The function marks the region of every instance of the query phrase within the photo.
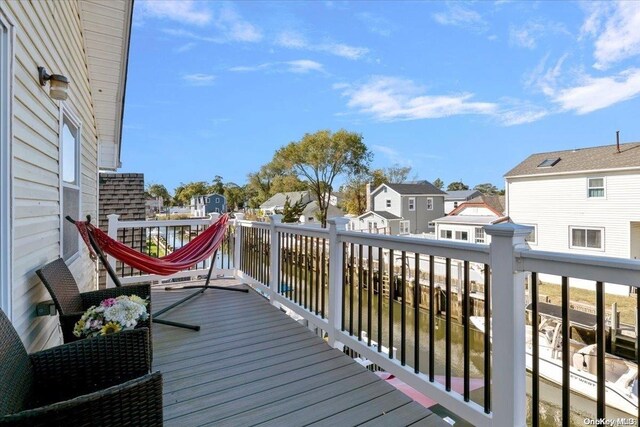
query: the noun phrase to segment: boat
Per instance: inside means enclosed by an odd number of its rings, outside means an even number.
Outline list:
[[[605,401],[607,406],[617,409],[635,416],[638,412],[638,365],[630,361],[607,353],[605,357]],[[562,319],[555,315],[557,306],[545,307],[540,303],[540,310],[541,320],[538,328],[539,376],[561,387],[563,374],[562,367]],[[570,338],[570,385],[571,391],[595,401],[597,400],[597,344],[585,344]],[[526,325],[526,367],[528,371],[532,371],[533,350],[532,325]],[[484,317],[470,316],[470,321],[481,333],[485,331]],[[586,328],[592,328],[596,326],[588,322],[574,323],[572,315],[571,326]],[[589,315],[577,317],[581,319],[589,319]]]

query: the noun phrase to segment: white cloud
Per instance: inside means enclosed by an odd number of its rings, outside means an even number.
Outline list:
[[[376,120],[385,121],[431,119],[466,114],[478,114],[491,115],[497,113],[498,105],[493,103],[471,101],[474,95],[470,93],[466,93],[451,95],[426,95],[424,89],[410,80],[384,76],[377,76],[362,84],[342,87],[342,95],[348,98],[348,106],[362,113],[371,114]]]
[[[298,32],[292,31],[283,31],[275,38],[275,44],[282,47],[293,49],[300,49],[327,53],[353,60],[359,59],[365,56],[370,50],[366,48],[353,46],[341,43],[311,43],[303,35]]]
[[[510,26],[509,33],[509,41],[511,45],[531,49],[535,49],[540,38],[547,36],[560,34],[571,35],[563,24],[554,22],[544,22],[546,23],[530,21],[519,27],[514,26]]]
[[[191,0],[144,0],[140,2],[142,14],[151,17],[165,19],[169,19],[187,24],[204,25],[211,21],[212,15],[210,11],[203,7],[204,3]]]
[[[434,13],[433,17],[435,21],[442,25],[446,25],[462,27],[478,31],[485,31],[488,27],[487,23],[478,12],[464,7],[459,4],[450,4],[445,12]]]
[[[383,155],[394,165],[408,166],[412,166],[412,160],[405,155],[401,153],[395,149],[387,146],[381,145],[373,145],[372,150]]]
[[[546,109],[532,104],[528,102],[524,102],[513,99],[503,100],[503,106],[498,114],[495,115],[498,122],[505,126],[512,126],[535,122],[550,114],[550,112]]]
[[[299,74],[305,74],[314,71],[324,73],[325,71],[322,64],[311,60],[301,59],[303,60],[298,60],[278,62],[273,62],[265,63],[254,66],[238,66],[230,68],[229,70],[235,72],[252,72],[268,70],[279,72],[287,72]]]
[[[553,96],[558,85],[558,81],[561,76],[561,72],[563,64],[569,55],[565,53],[556,63],[555,65],[547,69],[546,64],[550,55],[546,55],[529,75],[525,83],[526,86],[534,88],[540,91],[547,96]]]
[[[583,77],[579,85],[559,90],[553,95],[552,100],[560,105],[563,110],[572,110],[579,114],[584,114],[608,107],[617,103],[632,99],[640,94],[640,69],[633,68],[622,72],[615,76],[595,78],[590,76]]]
[[[195,74],[190,74],[182,76],[184,80],[191,85],[196,86],[209,86],[213,84],[216,78],[216,75],[197,73]]]
[[[391,34],[394,26],[387,19],[382,16],[378,15],[368,12],[356,13],[356,17],[366,25],[368,30],[372,33],[377,34],[384,37],[389,37]]]
[[[260,30],[249,22],[242,19],[238,13],[234,9],[229,6],[224,6],[219,12],[214,21],[214,25],[224,34],[227,39],[231,41],[248,42],[257,42],[261,40],[263,36]]]
[[[636,56],[640,54],[640,2],[634,1],[619,1],[612,5],[601,5],[594,7],[582,27],[583,34],[596,35],[594,56],[596,61],[594,68],[603,70],[620,61]]]
[[[177,53],[181,53],[186,52],[192,49],[196,46],[196,43],[192,42],[185,43],[187,44],[182,45],[174,50]]]

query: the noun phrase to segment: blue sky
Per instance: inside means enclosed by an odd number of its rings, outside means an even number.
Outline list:
[[[445,183],[460,180],[471,186],[488,181],[503,188],[503,174],[532,153],[615,143],[615,131],[620,129],[623,142],[640,141],[640,2],[386,2],[322,2],[228,2],[136,0],[131,41],[122,146],[122,172],[143,172],[147,183],[163,183],[171,192],[180,182],[211,181],[215,175],[243,185],[247,175],[271,159],[276,148],[321,129],[345,129],[361,133],[374,156],[373,166],[409,165],[418,179],[442,179]]]

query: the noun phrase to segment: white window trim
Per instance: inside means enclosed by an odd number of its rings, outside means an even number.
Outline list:
[[[586,181],[587,181],[586,186],[587,198],[590,199],[606,199],[607,194],[606,189],[606,177],[602,176],[594,176],[590,177],[587,177]],[[594,189],[598,189],[602,188],[603,192],[603,196],[590,196],[589,194],[589,190],[592,189],[590,185],[590,180],[592,180],[593,179],[602,179],[603,183],[603,187],[593,187],[593,188]]]
[[[64,216],[63,195],[63,187],[73,188],[78,190],[78,200],[80,215],[82,211],[82,154],[81,150],[82,146],[82,123],[77,115],[69,106],[66,102],[60,101],[59,118],[59,186],[60,208],[60,257],[64,258],[64,244],[63,239],[64,233],[63,229],[65,220]],[[76,148],[77,152],[77,162],[76,166],[77,174],[77,185],[70,184],[63,181],[62,148],[63,150],[62,140],[64,120],[65,116],[77,129],[78,135]],[[82,244],[79,232],[77,236],[78,242],[78,251],[67,259],[66,262],[69,265],[79,258],[82,251]]]
[[[0,68],[0,307],[11,321],[12,319],[12,265],[13,243],[12,234],[13,221],[12,185],[13,181],[12,160],[12,118],[14,62],[15,31],[13,23],[0,8],[0,44],[4,39],[7,43],[7,51],[0,49],[0,63],[6,68]]]
[[[569,243],[569,248],[572,249],[584,250],[601,252],[605,251],[605,227],[580,226],[569,226],[569,237],[568,235]],[[574,229],[589,230],[595,230],[601,232],[601,248],[594,248],[586,246],[586,241],[587,237],[585,232],[585,246],[574,246],[572,240],[572,232]]]
[[[410,221],[408,220],[402,220],[404,221],[399,221],[399,234],[410,234]],[[403,233],[403,228],[406,229],[407,231]],[[407,226],[405,227],[403,227],[403,224]]]
[[[386,208],[390,208],[391,206],[391,199],[385,199],[385,206]]]
[[[416,207],[416,201],[415,197],[412,197],[408,198],[408,210],[411,211],[415,211]]]
[[[433,209],[433,199],[432,197],[428,197],[426,203],[426,209],[430,211],[434,210]]]
[[[477,244],[485,244],[487,239],[486,238],[486,232],[483,227],[474,227],[474,242]],[[481,230],[482,232],[482,238],[478,237],[478,231]]]

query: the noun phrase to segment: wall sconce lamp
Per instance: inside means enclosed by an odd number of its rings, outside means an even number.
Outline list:
[[[59,74],[55,74],[49,75],[46,71],[44,67],[38,67],[39,79],[41,86],[45,86],[47,81],[51,82],[50,83],[50,95],[52,99],[59,100],[66,100],[68,97],[68,91],[69,79],[64,76]]]

